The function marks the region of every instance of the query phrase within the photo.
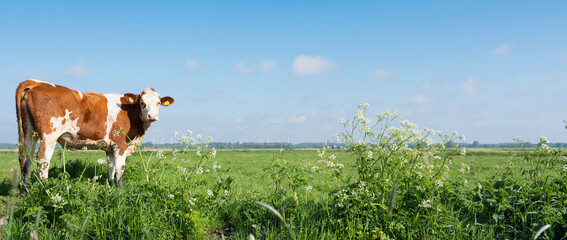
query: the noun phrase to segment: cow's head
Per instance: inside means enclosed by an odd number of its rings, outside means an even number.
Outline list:
[[[137,105],[139,107],[141,120],[145,122],[151,122],[159,120],[158,114],[160,105],[167,107],[173,103],[174,99],[168,96],[160,98],[158,93],[152,88],[146,88],[142,93],[138,95],[130,93],[123,94],[122,103]]]

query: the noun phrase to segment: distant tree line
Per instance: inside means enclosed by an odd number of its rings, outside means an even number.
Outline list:
[[[327,144],[329,148],[334,149],[345,149],[347,148],[346,144],[340,143],[326,143],[322,142],[318,143],[300,143],[296,144],[279,142],[268,143],[254,142],[234,142],[236,143],[228,142],[213,142],[208,144],[209,148],[222,149],[319,149]],[[141,144],[142,149],[180,149],[183,147],[181,143],[165,144],[154,144],[149,142]],[[189,149],[192,149],[192,147],[185,147]]]
[[[213,142],[208,144],[210,148],[221,149],[319,149],[326,145],[332,149],[346,149],[347,145],[343,143],[327,143],[323,142],[305,143],[298,143],[298,144],[278,142],[269,143],[251,142]],[[484,144],[475,141],[472,143],[458,143],[458,147],[471,148],[503,148],[507,149],[522,148],[522,146],[516,142]],[[142,149],[182,149],[182,144],[178,143],[170,144],[154,144],[150,142],[142,143]],[[17,144],[7,143],[0,143],[0,150],[17,150],[18,146]],[[567,148],[567,143],[549,143],[548,146],[558,148]],[[525,148],[537,148],[537,143],[527,142],[523,144]],[[447,147],[454,147],[454,143],[447,143]]]

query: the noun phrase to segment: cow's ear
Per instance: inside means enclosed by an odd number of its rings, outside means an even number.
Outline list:
[[[166,106],[167,106],[171,105],[175,100],[171,97],[168,96],[160,98],[161,105]]]
[[[131,93],[126,93],[121,99],[121,103],[124,104],[133,104],[137,102],[139,96],[135,94]]]

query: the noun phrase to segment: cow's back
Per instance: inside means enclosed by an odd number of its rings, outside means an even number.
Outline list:
[[[73,127],[76,131],[74,137],[78,140],[103,140],[106,134],[107,106],[107,100],[104,95],[96,93],[84,93],[61,86],[33,80],[28,80],[20,84],[17,91],[24,90],[25,106],[26,110],[34,122],[35,128],[39,134],[50,134],[51,132],[63,130],[56,128],[69,127]],[[69,120],[73,122],[71,126]]]

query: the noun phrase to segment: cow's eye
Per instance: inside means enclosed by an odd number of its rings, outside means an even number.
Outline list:
[[[146,104],[143,102],[141,102],[141,107],[144,108],[146,107]]]

